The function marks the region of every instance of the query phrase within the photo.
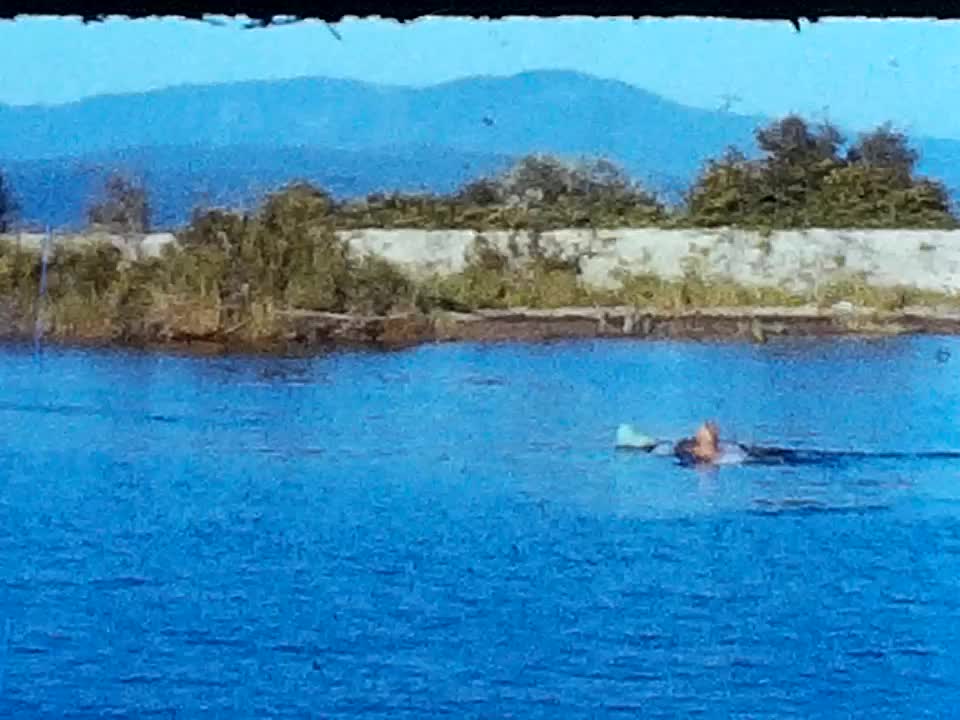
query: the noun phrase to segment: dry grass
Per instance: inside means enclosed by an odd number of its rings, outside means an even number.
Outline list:
[[[291,309],[325,309],[329,305],[361,315],[384,315],[394,312],[523,308],[550,309],[566,307],[631,306],[674,312],[703,308],[830,306],[843,300],[866,309],[896,311],[911,307],[960,308],[960,297],[952,294],[897,287],[873,287],[861,276],[848,276],[818,287],[813,293],[801,294],[776,286],[749,287],[726,280],[705,277],[700,266],[692,263],[680,279],[665,279],[649,273],[620,274],[617,290],[600,290],[586,286],[579,275],[579,259],[558,257],[535,249],[509,256],[481,240],[462,273],[415,282],[382,258],[368,257],[359,261],[321,268],[314,275],[302,274],[286,285],[285,295],[253,292],[240,300],[225,301],[224,291],[233,276],[253,276],[255,268],[231,265],[222,253],[206,248],[166,252],[162,258],[140,263],[122,263],[115,254],[92,248],[57,255],[51,267],[44,315],[47,332],[60,338],[157,341],[165,338],[226,336],[255,341],[280,337],[283,311]],[[33,325],[39,288],[39,256],[8,246],[0,246],[0,301],[4,309],[4,323],[24,332]]]

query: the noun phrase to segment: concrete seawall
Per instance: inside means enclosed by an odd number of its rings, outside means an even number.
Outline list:
[[[888,230],[826,230],[782,231],[769,234],[731,229],[705,230],[615,229],[607,230],[563,230],[543,232],[537,240],[543,249],[567,257],[580,256],[584,282],[597,287],[616,287],[619,271],[650,273],[665,278],[679,278],[689,269],[709,278],[726,279],[745,285],[773,285],[803,292],[838,279],[861,276],[865,282],[878,287],[905,285],[924,290],[960,292],[960,231]],[[481,233],[467,230],[366,230],[341,232],[356,253],[377,253],[416,276],[453,273],[463,269],[469,249],[480,234],[507,253],[525,250],[531,239],[525,232],[498,231]],[[159,233],[133,237],[93,233],[80,235],[54,236],[57,244],[113,243],[130,259],[157,256],[164,246],[177,242],[173,233]],[[0,235],[1,239],[39,250],[44,236],[40,234]]]

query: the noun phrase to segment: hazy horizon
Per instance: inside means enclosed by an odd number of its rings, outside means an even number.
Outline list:
[[[404,24],[382,19],[347,19],[331,26],[315,21],[247,30],[240,19],[215,19],[221,24],[179,19],[113,19],[84,26],[78,19],[30,17],[0,22],[0,63],[9,71],[0,90],[0,103],[13,106],[62,104],[96,96],[141,93],[187,85],[217,85],[248,81],[322,77],[404,87],[425,87],[473,77],[503,77],[536,70],[562,70],[625,83],[684,105],[709,110],[726,109],[740,115],[773,117],[795,112],[848,127],[865,128],[889,121],[913,135],[960,139],[960,125],[949,111],[949,100],[960,95],[960,63],[951,58],[960,38],[960,23],[945,21],[826,20],[804,25],[799,33],[788,23],[714,19],[520,18],[492,21],[456,18],[428,18]]]
[[[257,78],[223,81],[185,81],[144,90],[124,91],[109,91],[72,100],[57,102],[44,102],[22,105],[0,102],[0,107],[24,109],[37,108],[63,108],[102,98],[156,95],[180,89],[204,88],[317,80],[349,83],[400,90],[437,88],[475,80],[502,80],[526,75],[547,74],[568,74],[601,81],[619,83],[679,105],[693,109],[720,112],[737,117],[762,120],[771,120],[796,112],[814,122],[826,119],[848,131],[867,131],[888,123],[914,137],[922,137],[933,140],[951,140],[960,139],[960,134],[956,137],[911,131],[909,127],[890,118],[862,126],[846,126],[820,113],[808,113],[790,110],[778,115],[746,112],[733,107],[705,108],[662,95],[648,88],[616,78],[605,77],[567,67],[553,67],[502,73],[486,73],[471,75],[421,85],[408,83],[384,81],[373,81],[333,75],[314,74],[277,78]]]

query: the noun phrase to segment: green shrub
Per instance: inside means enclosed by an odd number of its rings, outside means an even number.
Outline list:
[[[393,264],[381,258],[367,255],[352,266],[350,273],[350,284],[347,303],[347,309],[352,312],[370,315],[385,315],[397,309],[408,309],[413,306],[415,293],[415,284]]]

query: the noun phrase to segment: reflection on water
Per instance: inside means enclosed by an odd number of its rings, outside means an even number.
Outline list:
[[[0,709],[5,717],[134,715],[288,717],[688,717],[876,717],[951,716],[960,699],[960,593],[960,459],[960,388],[954,339],[897,339],[769,344],[585,342],[542,345],[440,346],[387,354],[343,353],[316,358],[195,358],[128,352],[49,351],[39,360],[18,347],[4,349],[0,369],[0,604],[8,624],[0,648]],[[662,438],[685,436],[706,416],[716,418],[727,440],[840,453],[813,463],[681,468],[671,458],[614,451],[614,429],[623,421]]]

